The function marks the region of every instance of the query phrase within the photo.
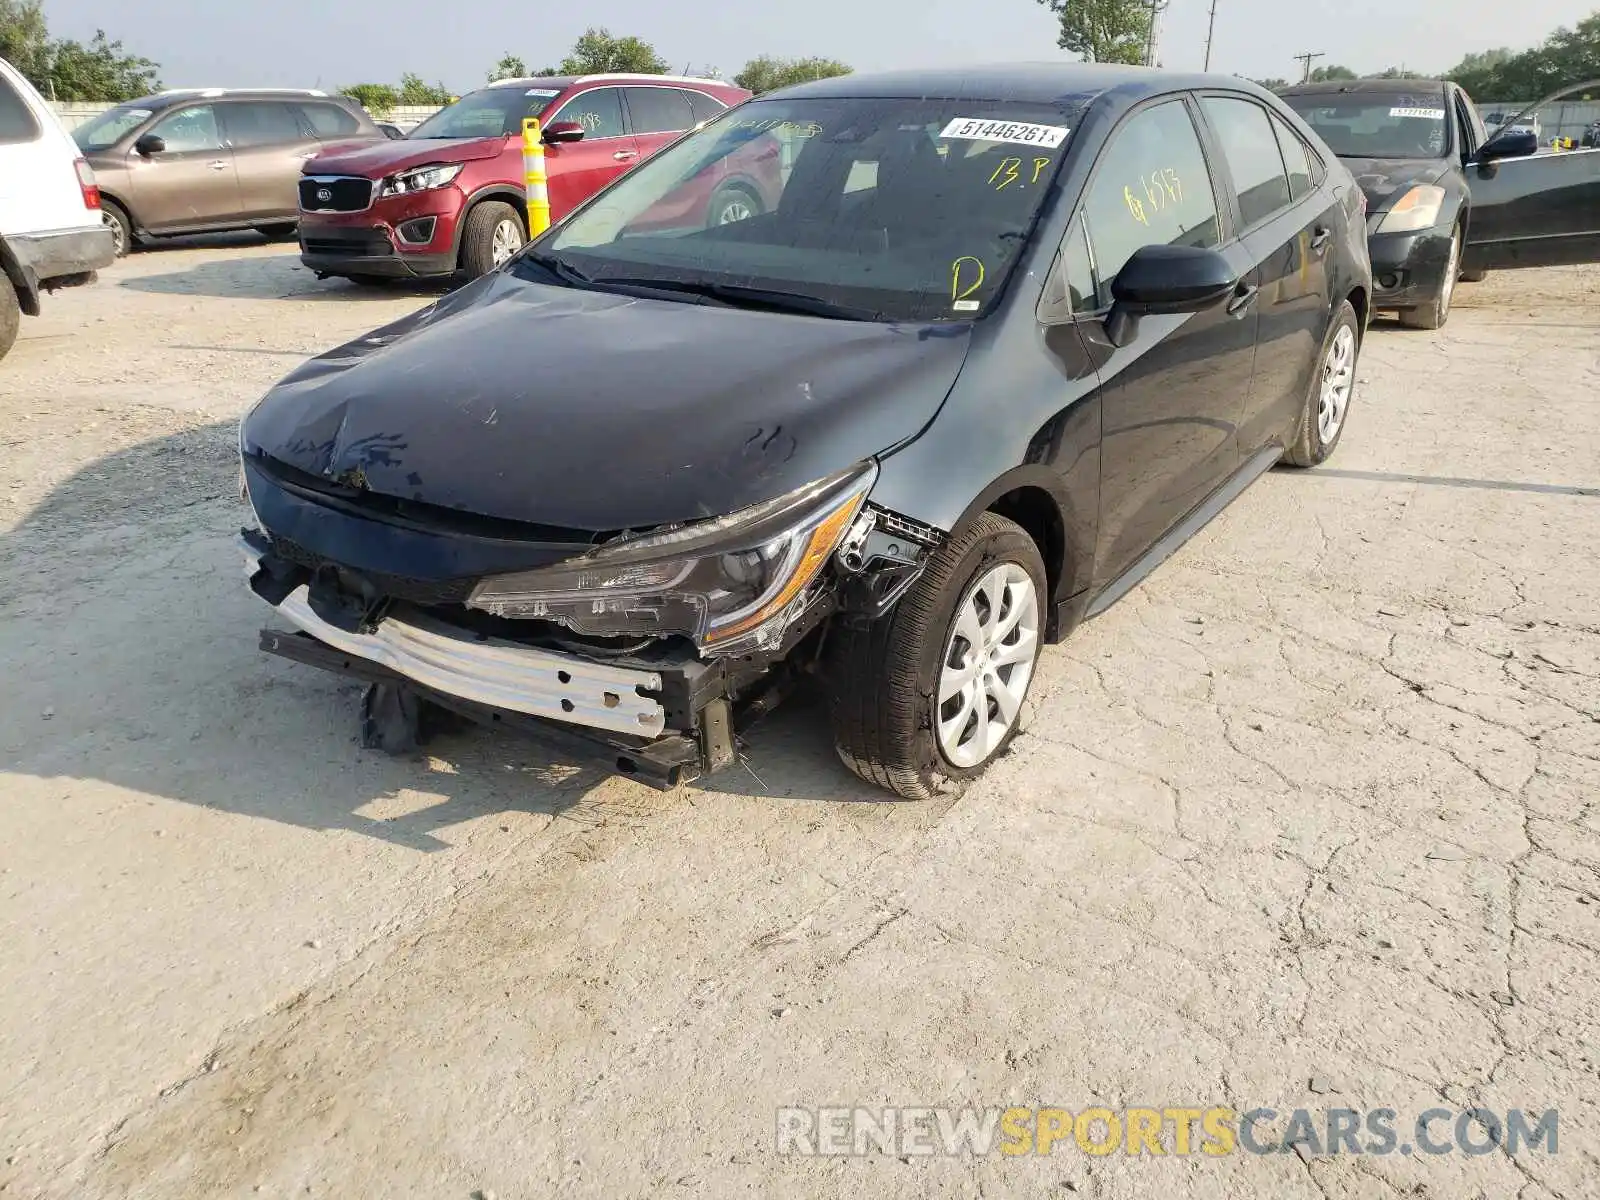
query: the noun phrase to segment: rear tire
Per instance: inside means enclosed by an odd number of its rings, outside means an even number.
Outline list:
[[[1426,330],[1438,330],[1447,323],[1451,310],[1455,285],[1460,274],[1460,263],[1463,237],[1461,228],[1458,224],[1452,234],[1449,256],[1436,293],[1429,304],[1398,311],[1399,322],[1405,327]]]
[[[15,289],[10,280],[0,274],[0,359],[4,358],[16,341],[20,328],[21,308]]]
[[[129,214],[115,201],[102,196],[101,206],[103,223],[112,231],[116,256],[120,258],[127,255],[137,243]]]
[[[1336,449],[1348,420],[1349,408],[1355,394],[1361,337],[1359,321],[1351,303],[1347,300],[1336,310],[1312,373],[1293,444],[1287,450],[1284,461],[1289,465],[1303,468],[1316,466],[1327,460]],[[1328,414],[1331,407],[1336,409],[1331,418]]]
[[[1020,526],[994,513],[984,513],[937,554],[923,576],[887,617],[859,630],[842,625],[829,632],[826,673],[837,752],[847,767],[864,780],[911,800],[959,792],[1003,754],[1018,731],[1042,642],[1048,598],[1047,575],[1038,546]],[[963,674],[971,679],[965,687],[951,688]]]
[[[1471,271],[1462,271],[1459,277],[1460,281],[1470,283],[1482,283],[1488,276],[1490,271],[1484,270],[1473,270]]]
[[[468,216],[461,240],[460,269],[468,280],[476,279],[494,270],[511,256],[506,251],[514,240],[513,253],[527,242],[526,225],[522,214],[510,204],[499,201],[486,201],[474,207]]]

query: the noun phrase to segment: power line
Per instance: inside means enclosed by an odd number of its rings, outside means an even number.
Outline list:
[[[1213,0],[1210,9],[1208,31],[1206,42],[1204,65],[1203,69],[1208,72],[1210,70],[1217,11],[1219,0]]]
[[[1304,65],[1302,82],[1309,82],[1311,73],[1311,61],[1327,56],[1325,52],[1308,52],[1293,56],[1296,61],[1301,61]]]

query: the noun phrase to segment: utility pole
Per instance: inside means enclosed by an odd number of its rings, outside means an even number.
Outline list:
[[[1304,65],[1302,82],[1309,82],[1311,73],[1311,64],[1314,60],[1326,56],[1325,52],[1308,52],[1293,56],[1296,61],[1301,61]]]
[[[1212,0],[1210,11],[1203,70],[1209,73],[1211,62],[1217,11],[1219,0]]]
[[[1150,12],[1145,59],[1145,65],[1151,67],[1159,66],[1159,55],[1161,31],[1161,17],[1171,0],[1147,0]]]

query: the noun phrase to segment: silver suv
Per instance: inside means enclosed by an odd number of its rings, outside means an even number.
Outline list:
[[[304,162],[332,145],[348,146],[387,140],[365,111],[352,101],[317,90],[182,89],[123,103],[88,121],[72,132],[100,184],[105,222],[113,230],[119,255],[150,237],[256,228],[271,238],[294,233],[298,217],[298,182]]]

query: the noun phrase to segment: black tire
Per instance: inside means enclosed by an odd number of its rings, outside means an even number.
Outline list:
[[[129,214],[119,203],[103,196],[101,203],[103,223],[112,230],[115,241],[116,257],[122,257],[126,255],[138,244]]]
[[[1460,276],[1459,264],[1463,238],[1462,226],[1457,225],[1452,233],[1452,263],[1456,264],[1454,270],[1447,268],[1442,274],[1437,288],[1429,303],[1413,308],[1399,310],[1397,315],[1401,324],[1409,329],[1436,330],[1444,327],[1448,320],[1452,306],[1455,285]]]
[[[407,756],[417,751],[423,742],[422,719],[423,701],[409,689],[390,684],[375,683],[368,686],[362,700],[361,713],[361,745],[367,749],[377,750],[393,756]]]
[[[1481,270],[1461,271],[1459,278],[1461,282],[1472,283],[1482,283],[1488,276],[1490,271]]]
[[[1294,438],[1286,453],[1284,461],[1289,465],[1303,468],[1316,466],[1327,460],[1336,449],[1349,420],[1349,408],[1355,397],[1359,372],[1359,355],[1361,347],[1361,328],[1355,311],[1349,300],[1344,300],[1335,312],[1312,370]],[[1319,421],[1322,387],[1335,342],[1343,329],[1348,329],[1354,338],[1353,354],[1350,364],[1350,388],[1343,413],[1331,438],[1324,442]]]
[[[949,763],[936,735],[938,685],[956,614],[986,572],[1003,563],[1015,563],[1031,577],[1038,606],[1038,644],[1042,644],[1049,597],[1045,567],[1038,547],[1024,529],[995,513],[985,513],[945,545],[916,585],[885,618],[861,630],[841,626],[829,632],[825,673],[837,752],[845,765],[866,781],[914,801],[957,793],[1004,753],[1024,722],[1021,711],[991,754],[975,766],[963,769]],[[1037,671],[1037,646],[1030,670]]]
[[[714,194],[707,211],[707,227],[711,228],[760,215],[765,210],[761,200],[751,188],[740,184],[729,184]],[[732,212],[742,211],[744,215],[728,215]]]
[[[526,224],[522,213],[511,205],[501,201],[485,201],[473,208],[469,214],[462,234],[459,260],[460,270],[468,280],[476,279],[496,269],[493,246],[497,229],[507,222],[512,222],[521,233],[523,245],[526,241]]]
[[[4,358],[16,341],[20,328],[21,308],[14,286],[8,278],[0,273],[0,359]]]
[[[298,234],[298,224],[293,222],[284,222],[255,227],[263,237],[273,241],[297,238]]]

